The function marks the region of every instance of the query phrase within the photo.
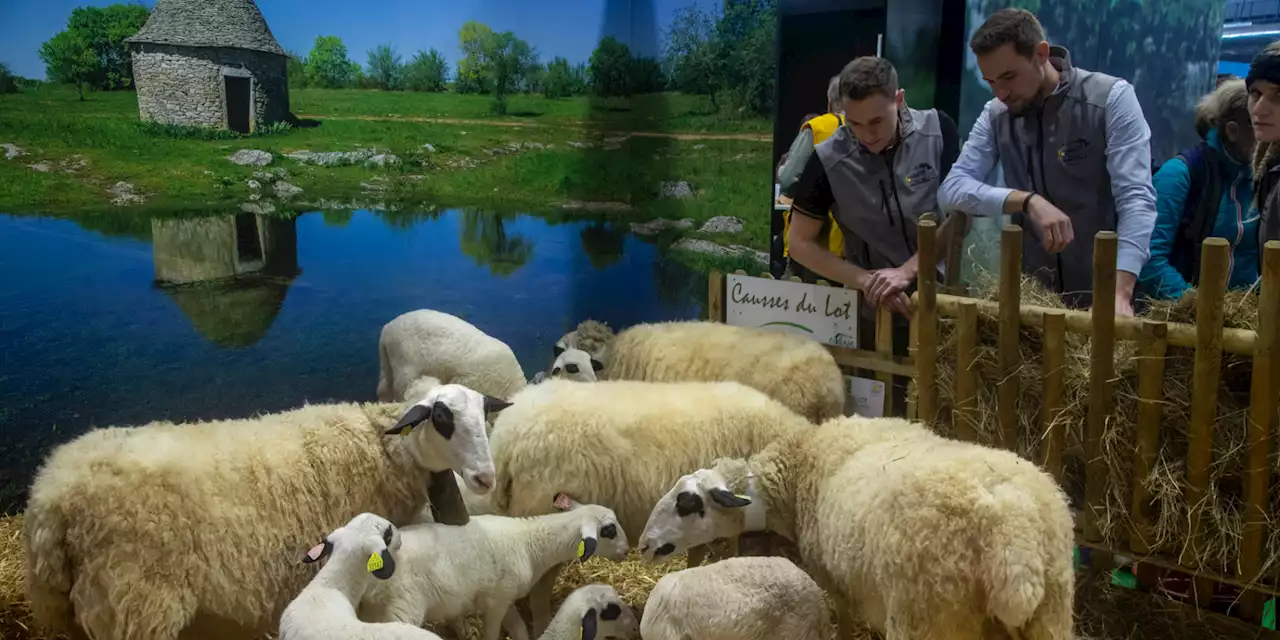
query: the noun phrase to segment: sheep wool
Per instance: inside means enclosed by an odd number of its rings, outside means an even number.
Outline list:
[[[568,349],[578,349],[584,351],[593,356],[599,356],[615,337],[613,330],[606,324],[595,320],[588,319],[579,323],[577,327],[558,340],[554,348],[554,355],[558,356],[562,352]]]
[[[736,557],[722,560],[712,564],[669,573],[660,579],[649,595],[640,626],[641,637],[645,640],[682,640],[686,638],[705,640],[824,640],[830,636],[829,615],[822,590],[810,576],[784,557]]]
[[[424,629],[405,623],[366,623],[357,619],[355,606],[375,580],[389,580],[396,574],[395,558],[401,547],[400,536],[392,523],[371,513],[361,513],[346,525],[332,532],[303,556],[302,563],[314,563],[327,556],[325,565],[302,591],[284,610],[279,629],[279,640],[441,640],[439,636]]]
[[[513,638],[527,637],[527,630],[514,606],[552,566],[575,560],[584,562],[595,555],[618,561],[625,559],[629,545],[613,511],[602,506],[573,504],[568,511],[531,518],[512,518],[500,516],[476,516],[463,526],[417,524],[400,529],[402,540],[397,579],[373,587],[358,607],[359,618],[371,622],[397,621],[413,624],[454,622],[478,609],[482,616],[484,638],[496,640],[504,626]]]
[[[600,640],[607,638],[629,639],[637,636],[638,624],[633,611],[621,598],[612,586],[600,582],[579,587],[567,596],[545,632],[540,636],[538,640]]]
[[[27,595],[36,621],[53,633],[72,633],[77,625],[97,640],[175,640],[182,630],[219,619],[240,626],[237,636],[270,631],[285,606],[306,584],[311,572],[292,561],[299,540],[314,540],[361,512],[374,511],[394,522],[410,522],[427,503],[451,488],[456,503],[442,504],[436,517],[457,525],[468,518],[449,469],[457,469],[476,492],[493,486],[492,460],[483,427],[485,410],[498,410],[506,405],[462,386],[443,385],[402,415],[400,405],[364,404],[313,405],[256,418],[183,424],[164,423],[93,430],[55,449],[38,471],[31,490],[24,526]]]
[[[590,384],[553,379],[524,389],[512,399],[514,405],[495,418],[491,439],[498,476],[494,491],[487,496],[493,513],[520,517],[544,514],[554,510],[547,497],[562,492],[580,502],[604,505],[614,509],[630,540],[641,532],[652,506],[681,475],[721,457],[747,457],[779,438],[815,426],[780,403],[761,392],[737,382],[702,382],[660,383],[606,380]],[[559,570],[554,568],[529,596],[535,634],[541,632],[551,617],[550,588]],[[691,553],[690,562],[696,565],[702,557]]]
[[[764,392],[816,424],[843,415],[846,394],[844,378],[831,353],[820,343],[810,338],[774,330],[740,327],[706,320],[639,324],[620,332],[600,357],[605,365],[602,378],[613,380],[632,380],[658,382],[733,380]]]
[[[422,309],[403,314],[388,322],[381,331],[379,343],[380,374],[377,394],[380,402],[413,400],[407,393],[418,378],[429,377],[439,383],[461,384],[491,397],[506,400],[526,385],[525,375],[509,346],[456,316],[429,309]]]
[[[889,640],[920,638],[980,638],[986,624],[1003,625],[1010,636],[1024,640],[1069,640],[1072,636],[1074,524],[1065,494],[1049,474],[1014,453],[941,437],[921,425],[894,418],[872,419],[852,417],[835,420],[777,442],[749,459],[724,459],[680,479],[656,505],[638,545],[646,559],[659,558],[691,545],[742,533],[749,520],[796,543],[806,568],[839,602],[843,628],[854,610]]]

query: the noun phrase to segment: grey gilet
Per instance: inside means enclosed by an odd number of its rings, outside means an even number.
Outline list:
[[[899,110],[900,139],[895,146],[875,154],[856,141],[846,126],[842,126],[830,137],[814,148],[823,165],[835,201],[831,211],[845,238],[845,259],[867,270],[899,267],[913,256],[917,249],[916,224],[921,214],[938,211],[937,194],[941,181],[940,169],[944,142],[937,111],[933,109],[921,111],[904,107]],[[873,315],[873,311],[862,305],[863,315]]]
[[[1072,220],[1074,240],[1056,256],[1045,251],[1036,229],[1022,220],[1022,214],[1015,215],[1013,220],[1022,226],[1023,269],[1059,295],[1070,308],[1091,305],[1093,246],[1096,233],[1103,230],[1116,231],[1117,215],[1107,164],[1106,112],[1109,95],[1118,77],[1072,67],[1068,50],[1060,46],[1050,47],[1050,61],[1061,73],[1059,84],[1043,103],[1016,117],[999,100],[992,100],[988,109],[1006,187],[1036,193],[1053,203]]]

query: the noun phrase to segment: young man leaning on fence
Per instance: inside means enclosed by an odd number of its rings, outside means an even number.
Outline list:
[[[861,291],[859,343],[866,348],[875,343],[875,308],[885,304],[894,311],[894,352],[906,356],[911,293],[918,273],[937,277],[938,265],[917,265],[916,224],[922,214],[938,212],[937,199],[939,185],[959,153],[958,135],[953,119],[936,109],[916,110],[906,106],[895,68],[884,58],[865,56],[849,62],[839,74],[839,90],[846,123],[817,147],[806,163],[797,184],[789,236],[789,257],[823,277]],[[828,251],[819,238],[829,210],[845,240],[843,258]]]
[[[1003,9],[993,14],[975,33],[969,43],[984,77],[996,95],[979,116],[952,171],[941,186],[941,207],[987,218],[1013,213],[1015,221],[1023,224],[1023,269],[1061,296],[1066,305],[1078,308],[1091,306],[1093,247],[1097,231],[1114,229],[1119,237],[1115,299],[1117,315],[1133,316],[1132,299],[1137,277],[1149,256],[1149,243],[1156,217],[1156,196],[1151,177],[1150,131],[1132,86],[1122,79],[1073,67],[1067,49],[1049,45],[1036,17],[1024,9]],[[983,184],[998,162],[1009,189]]]

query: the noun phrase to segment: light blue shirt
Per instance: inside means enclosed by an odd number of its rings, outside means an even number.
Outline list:
[[[1149,244],[1156,217],[1156,195],[1151,176],[1150,131],[1131,84],[1122,79],[1114,84],[1108,96],[1106,116],[1107,168],[1116,205],[1118,245],[1116,269],[1138,275],[1149,257]],[[991,125],[989,110],[998,101],[994,99],[987,103],[974,125],[956,161],[939,189],[939,204],[943,211],[958,210],[977,217],[1000,217],[1003,213],[1004,202],[1013,189],[988,185],[984,181],[998,163],[998,151]],[[1074,242],[1092,242],[1091,238],[1075,237]]]

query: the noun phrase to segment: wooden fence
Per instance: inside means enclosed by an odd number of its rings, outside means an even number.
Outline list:
[[[1064,479],[1064,426],[1059,418],[1065,403],[1066,333],[1090,336],[1087,422],[1084,430],[1085,492],[1077,523],[1079,546],[1092,549],[1092,567],[1110,571],[1113,554],[1128,555],[1137,562],[1194,575],[1196,605],[1206,606],[1215,583],[1237,586],[1242,594],[1233,613],[1258,622],[1268,597],[1280,595],[1274,578],[1280,568],[1264,566],[1265,547],[1272,528],[1270,517],[1272,434],[1280,391],[1275,349],[1280,325],[1280,241],[1268,242],[1264,250],[1257,331],[1224,328],[1224,302],[1229,274],[1230,248],[1225,239],[1211,238],[1203,242],[1195,325],[1115,317],[1117,235],[1103,231],[1094,238],[1093,308],[1088,311],[1054,309],[1021,304],[1022,229],[1010,224],[1002,230],[998,303],[939,291],[935,279],[921,278],[913,298],[915,310],[911,325],[911,358],[893,357],[890,323],[887,309],[877,314],[875,351],[829,347],[840,365],[872,370],[887,384],[895,374],[914,378],[916,390],[904,411],[884,411],[933,423],[938,416],[939,319],[954,319],[956,362],[952,410],[953,437],[974,440],[980,379],[975,365],[979,342],[979,311],[998,318],[997,420],[1003,446],[1012,449],[1017,441],[1021,329],[1032,326],[1042,330],[1043,397],[1040,419],[1044,435],[1034,456],[1060,483]],[[1157,460],[1160,437],[1165,352],[1169,346],[1195,349],[1185,497],[1190,519],[1190,549],[1203,534],[1202,501],[1208,490],[1223,352],[1253,358],[1242,496],[1245,523],[1237,572],[1231,576],[1200,567],[1194,554],[1184,552],[1179,559],[1156,553],[1149,544],[1149,495],[1143,484]],[[1098,523],[1104,500],[1107,466],[1100,452],[1107,419],[1114,408],[1115,354],[1117,340],[1139,343],[1137,435],[1134,450],[1129,545],[1106,546]],[[918,225],[919,265],[939,264],[936,222],[927,218]],[[714,272],[709,278],[709,318],[725,321],[723,276]]]

